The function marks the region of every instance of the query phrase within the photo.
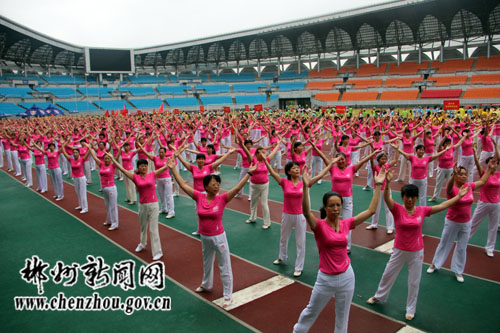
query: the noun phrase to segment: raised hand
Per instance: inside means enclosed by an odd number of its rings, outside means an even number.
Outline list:
[[[393,179],[394,177],[394,174],[392,170],[390,172],[386,172],[385,178],[388,185]]]
[[[256,169],[257,171],[258,164],[251,164],[249,168],[249,172],[251,172],[251,173],[255,171]]]
[[[307,186],[309,186],[311,180],[309,172],[305,166],[303,169],[302,175],[302,179],[303,183]]]
[[[459,195],[461,198],[465,196],[469,191],[469,187],[464,185],[463,184],[459,190]]]
[[[176,164],[175,163],[175,158],[171,157],[167,159],[167,163],[166,163],[169,168],[171,169],[175,168]]]
[[[383,183],[386,178],[386,171],[385,167],[382,167],[379,173],[375,175],[374,180],[375,178],[375,183]]]

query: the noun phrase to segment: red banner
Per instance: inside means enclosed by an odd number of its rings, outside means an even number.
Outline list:
[[[249,105],[245,105],[245,111],[250,111]]]
[[[261,104],[257,104],[259,105],[254,105],[254,110],[257,111],[263,111],[263,105]]]
[[[180,113],[179,109],[175,108],[177,109],[174,109],[174,114],[179,114]],[[204,106],[201,106],[200,109],[201,112],[201,108]]]
[[[347,107],[345,106],[336,106],[336,113],[344,114],[347,111]]]
[[[111,116],[110,115],[108,110],[106,110],[105,115],[107,117]]]
[[[200,105],[200,112],[204,112],[205,110],[203,105]]]
[[[225,106],[224,108],[224,112],[226,113],[230,113],[231,112],[231,108],[229,106]]]
[[[121,110],[120,113],[123,117],[127,117],[128,113],[128,110],[124,109],[125,110]]]
[[[444,110],[458,110],[460,107],[460,101],[458,100],[444,100],[443,105],[444,103]]]
[[[162,113],[164,110],[163,104],[162,102],[159,108],[158,113],[158,114]]]

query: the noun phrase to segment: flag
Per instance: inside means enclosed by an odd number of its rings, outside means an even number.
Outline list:
[[[200,105],[200,112],[204,112],[205,110],[204,111],[204,106],[202,105]]]
[[[141,110],[137,110],[137,114],[140,115],[142,114],[142,111]]]
[[[152,114],[156,114],[156,110],[154,109],[153,108]]]
[[[164,110],[163,104],[162,102],[159,108],[158,113],[158,114],[162,113]]]
[[[245,105],[245,111],[250,111],[249,106],[250,105]]]
[[[108,110],[106,110],[105,115],[107,117],[111,116],[110,115]]]
[[[126,109],[122,110],[121,109],[120,113],[123,117],[127,117],[128,113],[128,110]]]
[[[262,111],[263,109],[263,105],[261,104],[256,104],[258,105],[254,105],[254,110],[257,111]]]
[[[174,109],[174,114],[179,114],[180,113],[179,109],[175,108],[177,109]],[[200,109],[202,107],[201,105]]]
[[[225,106],[224,108],[224,112],[226,113],[230,113],[231,112],[231,108],[229,106]]]

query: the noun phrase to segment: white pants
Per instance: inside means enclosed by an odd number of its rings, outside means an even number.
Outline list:
[[[52,184],[54,190],[55,196],[62,198],[64,197],[62,174],[62,173],[60,168],[57,168],[53,169],[49,169],[49,174]]]
[[[473,182],[474,159],[473,155],[469,155],[469,156],[462,155],[459,161],[459,165],[467,169],[468,178],[467,182]]]
[[[238,153],[235,165],[235,168],[240,168],[241,166],[242,161],[242,157],[240,153],[239,155]]]
[[[0,167],[3,167],[4,165],[4,160],[3,156],[4,152],[3,146],[0,140]]]
[[[477,229],[487,215],[489,218],[489,222],[487,243],[485,247],[485,251],[494,251],[496,242],[497,235],[497,231],[499,226],[500,218],[500,203],[490,203],[479,200],[478,202],[471,221],[471,229],[470,238],[474,235]]]
[[[118,217],[117,194],[117,189],[115,185],[110,187],[103,187],[103,195],[107,212],[106,223],[111,224],[112,227],[118,227],[119,221]]]
[[[86,186],[86,178],[87,177],[84,176],[80,177],[75,177],[74,180],[74,184],[75,190],[78,200],[78,206],[81,207],[82,211],[88,211],[87,195]]]
[[[356,165],[360,160],[360,151],[359,149],[357,150],[352,152],[351,155],[351,165]],[[356,176],[360,175],[359,174],[358,170],[357,172],[356,170]],[[321,171],[320,169],[319,173]]]
[[[92,183],[91,172],[91,170],[90,161],[84,161],[83,169],[84,173],[84,174],[86,178],[87,183]]]
[[[158,202],[153,202],[151,203],[139,204],[139,211],[140,233],[140,242],[144,248],[147,244],[147,229],[149,223],[149,228],[151,240],[151,244],[152,252],[153,256],[162,252],[158,228],[158,219],[159,211]]]
[[[471,221],[464,223],[455,222],[445,218],[445,222],[439,245],[438,245],[432,262],[437,269],[440,269],[446,260],[456,239],[458,241],[452,257],[451,270],[458,274],[463,274],[466,262],[466,253],[467,245],[471,229]]]
[[[245,175],[248,172],[249,168],[242,167],[240,173],[238,182],[238,184]],[[248,195],[251,199],[252,195],[252,188],[253,187],[249,186],[249,193]],[[239,191],[238,195],[244,194],[243,193],[243,188]]]
[[[35,168],[37,180],[37,190],[43,191],[47,191],[48,190],[47,181],[47,177],[46,168],[45,164],[41,164],[39,165],[35,165]]]
[[[394,229],[394,218],[385,201],[381,198],[378,203],[376,211],[372,218],[371,225],[375,227],[377,227],[379,222],[380,213],[382,205],[382,201],[384,206],[386,219],[386,227],[387,231],[393,231]],[[392,192],[390,189],[390,196],[392,199]]]
[[[406,169],[411,170],[411,165],[410,161],[405,158],[405,157],[401,155],[399,158],[400,168],[398,176],[399,181],[400,180],[404,180],[406,173]]]
[[[287,252],[288,247],[288,243],[292,229],[295,228],[295,234],[297,251],[297,255],[295,263],[295,271],[302,271],[304,264],[306,248],[306,222],[305,218],[303,214],[290,214],[283,212],[281,222],[281,226],[280,249],[279,258],[283,261],[287,260],[288,257]]]
[[[222,234],[211,236],[200,235],[202,245],[203,263],[203,280],[200,286],[208,290],[212,289],[213,285],[213,269],[215,257],[216,255],[219,267],[221,280],[223,285],[223,294],[224,298],[228,299],[232,298],[233,286],[233,278],[229,248],[225,231]]]
[[[30,158],[28,159],[24,159],[19,162],[21,162],[21,166],[24,176],[27,179],[26,182],[27,185],[31,186],[33,185],[32,172],[32,159]]]
[[[434,165],[435,161],[433,160],[429,162],[427,170],[428,171],[427,173],[429,177],[433,177],[434,171]],[[432,156],[433,156],[433,153],[425,153],[424,155],[425,157]]]
[[[355,282],[355,277],[352,267],[349,265],[348,269],[343,273],[336,275],[331,275],[318,271],[316,283],[315,283],[309,303],[305,309],[301,313],[297,323],[294,325],[293,332],[308,332],[311,327],[319,315],[333,296],[335,299],[335,333],[342,333],[347,332],[350,308],[354,292]]]
[[[160,178],[156,179],[157,191],[159,196],[160,208],[160,213],[167,212],[170,214],[175,215],[174,202],[173,198],[172,185],[172,181],[171,176],[167,178]]]
[[[268,205],[268,200],[269,182],[262,184],[255,184],[251,182],[250,184],[251,192],[251,204],[250,208],[251,208],[250,220],[255,221],[257,218],[257,208],[258,200],[260,199],[263,215],[264,225],[269,226],[271,225],[269,208]]]
[[[62,173],[65,175],[69,174],[71,172],[71,168],[69,163],[66,157],[61,153],[59,156],[59,163],[62,170]]]
[[[443,185],[446,181],[447,183],[451,176],[453,172],[453,168],[448,169],[438,168],[437,173],[437,178],[435,186],[433,196],[431,197],[436,198],[438,198],[441,192]]]
[[[227,135],[229,136],[224,137],[221,139],[221,143],[227,146],[231,146],[231,135]],[[221,153],[224,154],[227,152],[227,149],[221,147]]]
[[[410,178],[410,182],[409,183],[414,185],[418,187],[419,193],[419,206],[426,206],[427,204],[426,198],[427,196],[427,178],[421,179],[416,179]]]
[[[135,185],[131,179],[125,176],[124,179],[124,185],[126,192],[126,199],[131,202],[135,202],[137,201],[137,197]],[[134,172],[133,169],[131,170],[126,170],[132,173]]]
[[[406,314],[415,315],[422,269],[423,257],[423,249],[418,251],[406,251],[393,248],[393,252],[386,266],[377,291],[374,297],[381,302],[385,302],[398,275],[405,263],[408,265],[408,293],[406,309]]]
[[[484,168],[482,169],[486,169],[486,160],[487,158],[495,155],[494,152],[491,152],[481,151],[479,158],[480,165]]]
[[[14,165],[15,171],[15,175],[17,176],[21,175],[21,167],[18,156],[18,151],[11,150],[11,158]]]
[[[281,149],[279,149],[273,158],[271,162],[271,166],[272,166],[278,169],[283,169],[282,162],[281,162],[282,160]],[[239,154],[238,156],[240,156]]]
[[[5,152],[5,158],[7,162],[7,166],[9,170],[13,168],[12,161],[12,155],[10,149],[6,149]]]
[[[311,178],[313,178],[320,173],[323,169],[323,162],[320,156],[312,156],[311,159]],[[318,169],[316,172],[316,168]]]
[[[353,214],[353,197],[351,196],[349,197],[342,197],[342,210],[341,215],[342,213],[342,219],[352,218]],[[350,230],[349,229],[347,250],[349,251],[351,248],[351,238],[352,230]]]
[[[373,186],[373,181],[374,177],[373,172],[371,165],[371,163],[367,163],[367,167],[368,173],[367,178],[367,182],[366,186],[370,186],[369,187]]]

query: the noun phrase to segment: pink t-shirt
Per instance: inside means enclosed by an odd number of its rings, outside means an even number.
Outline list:
[[[134,168],[132,164],[132,160],[135,153],[135,151],[130,151],[127,153],[124,151],[122,151],[121,155],[123,166],[126,170],[133,170]]]
[[[462,150],[462,156],[472,156],[473,154],[473,140],[470,138],[466,139],[465,139],[461,146]]]
[[[449,150],[442,155],[438,157],[438,167],[444,169],[449,169],[453,168],[454,162],[454,149],[452,146]]]
[[[433,154],[434,152],[434,140],[433,138],[429,138],[426,136],[425,138],[424,136],[424,141],[425,153],[428,154]]]
[[[281,178],[281,186],[283,190],[283,194],[284,198],[282,212],[289,214],[302,214],[302,204],[303,188],[303,184],[300,180],[297,185],[294,185],[292,181],[285,178]]]
[[[110,165],[106,166],[104,162],[101,162],[100,165],[99,174],[101,178],[101,184],[103,188],[107,187],[111,187],[115,186],[114,179],[115,170],[115,166],[112,162]]]
[[[72,170],[72,177],[76,178],[85,176],[84,175],[83,168],[84,161],[82,156],[77,160],[75,160],[72,156],[69,160]]]
[[[353,176],[355,172],[355,165],[347,167],[343,170],[342,170],[335,165],[333,165],[330,171],[332,187],[332,191],[339,193],[343,197],[352,197],[352,188]]]
[[[475,188],[475,183],[466,183],[465,186],[469,188],[469,192],[456,203],[448,208],[446,218],[454,222],[463,223],[471,221],[471,208],[474,201],[473,192]],[[447,199],[451,199],[456,196],[459,192],[459,188],[453,185],[452,193],[447,193]]]
[[[163,167],[165,164],[167,160],[167,159],[166,155],[164,159],[160,159],[160,157],[159,156],[155,156],[153,157],[153,161],[155,168],[155,170],[157,170]],[[167,169],[158,175],[157,178],[170,178],[169,170],[167,167]]]
[[[134,173],[132,181],[134,182],[139,193],[139,203],[143,204],[157,202],[157,197],[155,187],[155,176],[154,172],[149,172],[144,178],[140,175]]]
[[[238,152],[242,157],[242,167],[245,168],[249,168],[250,166],[250,162],[249,164],[248,158],[245,152],[241,147],[240,149],[239,147]],[[249,151],[251,156],[255,154],[256,148],[251,148]]]
[[[339,232],[337,232],[323,220],[318,220],[315,229],[313,230],[319,253],[319,268],[323,273],[331,275],[337,275],[346,271],[350,264],[350,260],[347,254],[348,236],[350,230],[354,229],[354,218],[349,218],[344,220],[339,220]]]
[[[215,171],[210,164],[206,165],[204,165],[201,170],[196,166],[192,165],[190,165],[190,169],[188,170],[192,173],[193,179],[193,188],[198,191],[203,192],[205,191],[203,184],[203,178],[208,175]]]
[[[380,173],[382,167],[377,164],[375,164],[374,167],[374,174],[376,174]],[[390,166],[389,164],[384,164],[383,166],[386,172],[389,172],[391,167]],[[381,187],[382,192],[385,188],[386,184],[386,180],[385,178]],[[375,178],[373,181],[373,186],[375,189]],[[382,198],[381,200],[383,200]]]
[[[27,147],[19,145],[17,151],[18,149],[18,155],[19,159],[23,160],[32,158],[31,157],[30,154],[30,152]]]
[[[428,156],[421,158],[423,159],[419,159],[415,156],[410,154],[409,158],[412,167],[411,170],[411,178],[416,179],[425,179],[427,176],[427,167],[432,157]]]
[[[60,153],[60,151],[50,152],[48,149],[46,152],[48,163],[48,169],[55,169],[59,168],[59,164],[58,160]]]
[[[34,150],[35,164],[36,165],[43,165],[45,164],[44,155],[41,151],[37,150]]]
[[[408,139],[405,137],[403,137],[402,140],[402,145],[403,147],[402,151],[409,154],[412,154],[414,150],[414,144],[416,139],[415,137],[411,137]]]
[[[202,193],[194,189],[193,194],[193,198],[196,202],[198,219],[198,232],[205,236],[215,236],[223,233],[224,229],[222,223],[222,218],[225,207],[228,202],[227,192],[221,195],[217,195],[212,201],[208,202],[206,193]]]
[[[409,216],[404,206],[398,203],[394,203],[394,207],[391,211],[394,217],[395,225],[396,229],[394,247],[400,250],[409,251],[418,251],[424,248],[422,230],[422,225],[425,217],[429,217],[432,207],[420,206],[416,206],[413,216]]]
[[[250,179],[251,183],[256,184],[263,184],[268,183],[269,180],[268,175],[268,170],[266,166],[264,161],[258,162],[258,160],[254,157],[253,163],[256,164],[258,163],[257,169],[251,174],[253,174]],[[265,158],[270,162],[270,161],[268,157]]]
[[[346,148],[342,146],[338,146],[338,152],[344,153],[346,156],[346,165],[350,165],[351,163],[351,159],[352,147],[349,146]]]
[[[294,153],[292,156],[292,161],[298,163],[301,171],[302,172],[304,166],[305,166],[307,155],[306,151],[302,151],[300,154]]]
[[[489,203],[496,203],[500,202],[500,172],[496,172],[496,173],[489,176],[488,180],[480,189],[480,196],[479,200]]]
[[[325,140],[323,139],[318,140],[315,144],[315,145],[318,149],[320,152],[322,149],[323,143]],[[312,156],[320,156],[316,150],[317,149],[312,149]]]

